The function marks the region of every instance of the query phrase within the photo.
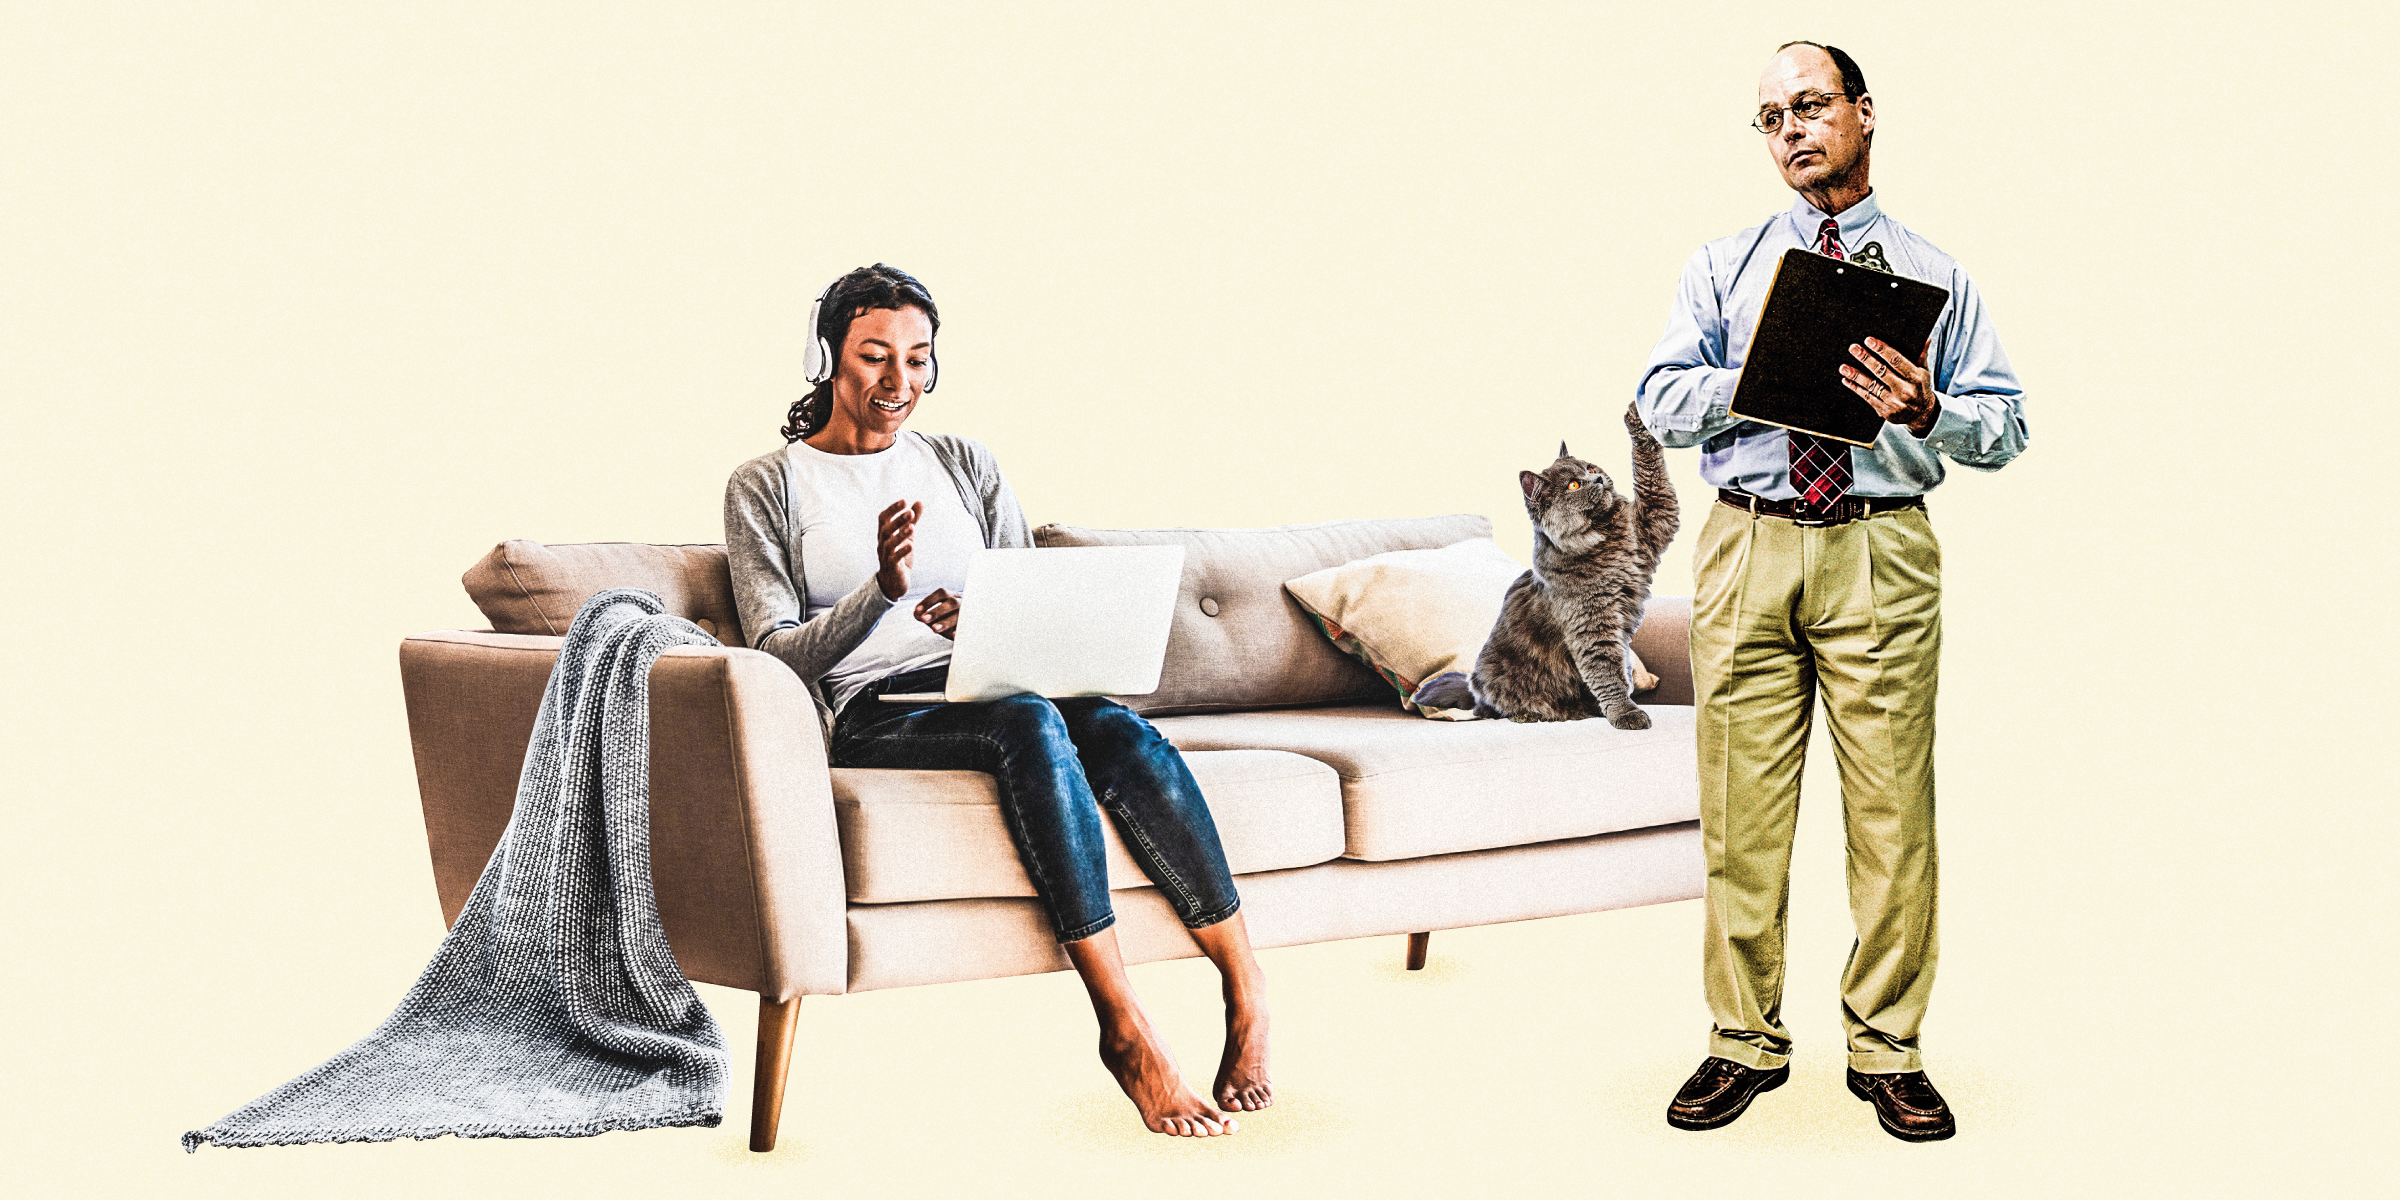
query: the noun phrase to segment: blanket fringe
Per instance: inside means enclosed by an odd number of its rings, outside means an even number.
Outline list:
[[[650,1117],[623,1117],[561,1125],[504,1125],[473,1123],[413,1131],[391,1127],[286,1131],[273,1136],[246,1138],[203,1130],[187,1131],[180,1138],[187,1155],[204,1144],[230,1149],[329,1143],[388,1142],[405,1138],[422,1141],[449,1136],[464,1138],[518,1138],[591,1137],[610,1132],[675,1127],[720,1127],[723,1115],[718,1111],[696,1111]]]

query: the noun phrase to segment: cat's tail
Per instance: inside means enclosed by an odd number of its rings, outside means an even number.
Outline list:
[[[1425,681],[1408,699],[1411,704],[1421,709],[1472,710],[1477,706],[1468,675],[1463,672],[1449,671],[1435,676]]]

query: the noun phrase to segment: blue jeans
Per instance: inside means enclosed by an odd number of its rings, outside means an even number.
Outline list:
[[[1179,753],[1153,726],[1125,706],[1099,696],[1052,700],[1032,695],[958,704],[891,704],[878,699],[885,692],[939,692],[947,680],[944,666],[879,679],[848,701],[836,722],[829,757],[832,766],[981,771],[994,776],[1002,811],[1018,853],[1061,943],[1087,938],[1113,925],[1100,812],[1104,808],[1116,822],[1126,845],[1187,928],[1200,929],[1233,916],[1240,904],[1209,809]]]

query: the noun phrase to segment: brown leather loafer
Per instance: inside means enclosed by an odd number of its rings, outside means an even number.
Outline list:
[[[1756,1095],[1782,1085],[1789,1077],[1789,1065],[1761,1071],[1714,1056],[1707,1058],[1678,1092],[1668,1108],[1667,1121],[1673,1127],[1692,1130],[1707,1130],[1723,1126],[1737,1119]]]
[[[1955,1118],[1924,1072],[1866,1074],[1850,1068],[1847,1072],[1848,1088],[1861,1099],[1871,1103],[1884,1130],[1895,1138],[1915,1142],[1943,1140],[1956,1134]]]

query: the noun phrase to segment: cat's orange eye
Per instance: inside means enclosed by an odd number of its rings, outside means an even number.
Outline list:
[[[1580,481],[1570,481],[1568,488],[1569,491],[1579,490],[1584,484]]]

